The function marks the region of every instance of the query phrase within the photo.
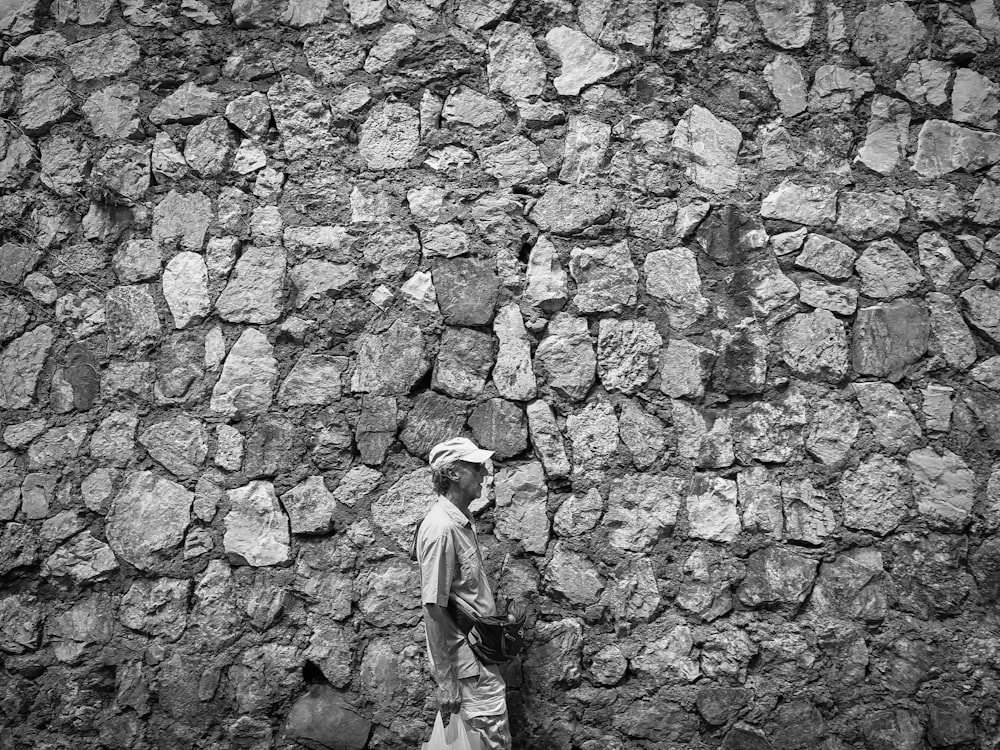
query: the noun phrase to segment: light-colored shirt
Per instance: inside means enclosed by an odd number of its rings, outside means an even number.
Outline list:
[[[440,497],[421,523],[416,540],[416,552],[421,571],[422,584],[421,603],[447,607],[450,598],[454,598],[469,611],[480,617],[496,615],[495,600],[485,572],[474,524],[448,499]],[[456,630],[448,639],[448,648],[453,663],[457,665],[459,678],[478,675],[479,664],[460,631]]]

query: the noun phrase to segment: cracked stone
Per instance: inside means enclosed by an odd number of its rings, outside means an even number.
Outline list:
[[[183,414],[169,420],[158,423],[149,427],[139,435],[139,441],[147,450],[150,456],[176,476],[183,479],[193,478],[201,472],[208,452],[208,434],[202,422],[187,415]]]
[[[536,348],[534,363],[535,372],[552,388],[572,400],[584,399],[594,381],[597,363],[586,319],[575,317],[565,313],[558,313],[548,324],[547,335]]]
[[[530,349],[531,341],[524,326],[520,310],[515,302],[506,305],[499,310],[494,321],[494,333],[499,343],[492,378],[499,394],[505,398],[517,401],[528,401],[536,396],[536,380],[532,367]]]
[[[291,561],[289,522],[281,508],[272,483],[265,481],[253,481],[245,486],[231,490],[227,493],[230,509],[224,519],[225,529],[223,545],[230,564],[260,567],[285,564]]]
[[[541,95],[546,82],[546,69],[544,60],[527,29],[519,24],[503,21],[497,25],[492,33],[487,47],[489,56],[487,71],[490,92],[500,91],[514,100],[523,100]]]
[[[132,71],[141,58],[140,45],[124,30],[120,29],[113,32],[101,35],[72,44],[65,48],[63,55],[74,78],[78,81],[88,81],[101,78],[110,78],[123,76]]]
[[[856,261],[855,268],[861,279],[861,293],[869,297],[880,299],[898,297],[917,290],[923,281],[923,275],[907,254],[891,239],[871,243]]]
[[[632,474],[615,483],[611,488],[602,525],[609,529],[608,542],[613,548],[634,552],[649,552],[661,538],[674,530],[688,480],[680,477],[646,474]]]
[[[802,70],[794,58],[784,54],[779,54],[764,67],[764,76],[773,94],[778,101],[780,110],[785,117],[792,117],[805,111],[807,107],[807,97],[808,89]]]
[[[708,109],[695,105],[684,114],[675,128],[672,138],[672,147],[689,161],[686,171],[689,178],[706,190],[721,192],[734,189],[738,185],[740,171],[736,162],[742,140],[739,130],[728,121],[718,118]]]
[[[619,69],[620,63],[618,56],[599,46],[582,33],[565,26],[559,26],[549,31],[545,37],[547,45],[559,57],[561,65],[560,75],[553,82],[559,94],[563,96],[576,96],[587,86],[610,76]]]
[[[561,235],[578,234],[595,225],[607,223],[615,212],[615,201],[613,195],[607,190],[578,187],[569,185],[554,184],[549,186],[530,211],[529,218],[542,230]]]
[[[266,335],[256,329],[246,328],[234,344],[227,355],[219,380],[213,388],[210,409],[229,419],[240,419],[266,413],[271,403],[277,378],[277,361],[273,355],[273,347],[268,341]]]
[[[945,448],[937,452],[932,446],[910,452],[906,460],[908,468],[913,472],[914,492],[918,511],[937,523],[960,529],[969,515],[975,500],[976,479],[974,473],[960,457]]]
[[[858,14],[855,21],[857,29],[852,49],[862,59],[874,65],[885,64],[895,64],[903,62],[927,35],[926,29],[914,12],[905,2],[895,2],[873,7]]]
[[[993,133],[984,133],[949,122],[931,119],[924,122],[918,136],[917,150],[913,163],[913,170],[924,177],[933,178],[942,176],[958,170],[973,172],[992,165],[1000,161],[1000,135]]]
[[[655,371],[657,358],[663,343],[654,323],[649,321],[602,319],[599,326],[597,357],[598,374],[605,388],[610,391],[633,394],[643,389]]]
[[[797,184],[786,179],[765,197],[761,205],[761,217],[775,219],[782,219],[800,224],[815,226],[833,222],[837,215],[837,191],[827,186],[806,186]]]
[[[212,115],[219,114],[222,108],[223,98],[220,94],[189,81],[181,86],[174,92],[163,99],[150,113],[149,117],[151,122],[158,126],[171,123],[192,124]]]
[[[873,382],[859,382],[854,384],[854,391],[860,405],[872,424],[875,440],[888,451],[904,451],[914,448],[923,436],[920,427],[898,389],[889,383]]]
[[[115,554],[143,571],[154,572],[169,560],[181,543],[190,520],[189,515],[193,494],[180,485],[147,471],[140,471],[128,474],[120,491],[112,500],[105,529],[108,542]]]
[[[549,478],[565,477],[569,475],[571,467],[565,451],[562,436],[551,407],[544,401],[540,399],[528,404],[526,408],[532,445]]]
[[[296,159],[316,153],[320,154],[336,147],[338,140],[331,128],[332,116],[319,92],[307,78],[297,75],[284,75],[279,82],[273,85],[267,92],[268,103],[271,109],[281,138],[284,152],[289,159]],[[309,54],[309,39],[305,46],[307,58]],[[344,59],[337,55],[338,60]]]
[[[398,319],[382,334],[361,334],[357,344],[358,354],[356,368],[351,381],[351,388],[354,393],[362,392],[378,395],[406,395],[417,381],[427,372],[431,364],[426,355],[424,337],[417,326]]]
[[[167,263],[162,280],[163,295],[173,317],[175,328],[182,329],[193,323],[201,322],[208,314],[211,306],[208,285],[208,272],[203,258],[200,254],[184,251],[175,256]]]
[[[888,175],[901,163],[909,140],[910,108],[905,103],[887,96],[877,95],[872,102],[865,143],[861,148],[856,159],[879,174]]]
[[[245,249],[236,264],[228,284],[216,301],[216,308],[223,319],[230,322],[267,323],[273,322],[280,318],[283,310],[284,282],[286,266],[285,249],[279,246],[251,247]]]
[[[470,405],[469,402],[454,399],[429,391],[420,395],[415,399],[413,408],[407,416],[406,424],[400,435],[400,439],[409,452],[417,456],[426,457],[431,448],[442,441],[459,434],[466,422]]]
[[[908,513],[912,500],[909,484],[909,473],[901,462],[876,454],[864,461],[854,470],[845,473],[838,486],[838,491],[843,501],[844,524],[851,528],[867,530],[883,536],[895,529]]]
[[[645,259],[643,269],[646,279],[646,290],[649,295],[665,302],[670,320],[671,327],[676,330],[682,330],[691,326],[699,320],[710,308],[709,300],[702,295],[701,281],[694,252],[684,247],[677,247],[649,252]]]
[[[782,358],[793,372],[804,378],[820,378],[836,382],[844,378],[848,371],[848,350],[847,339],[843,324],[831,313],[825,310],[816,310],[811,313],[803,313],[795,316],[782,328]]]
[[[570,256],[570,271],[578,287],[572,301],[580,313],[614,312],[619,313],[625,308],[635,304],[638,278],[638,273],[632,262],[627,239],[610,246],[573,247]]]

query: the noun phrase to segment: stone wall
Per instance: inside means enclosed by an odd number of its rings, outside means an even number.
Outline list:
[[[924,2],[561,0],[9,0],[0,5],[0,409],[0,748],[290,748],[311,737],[315,748],[417,748],[433,716],[409,538],[431,498],[425,454],[436,441],[460,432],[497,451],[497,470],[481,513],[489,570],[505,594],[528,602],[531,626],[528,653],[506,670],[518,748],[803,749],[996,748],[1000,742],[1000,467],[993,464],[1000,442],[1000,134],[1000,20],[994,1]]]

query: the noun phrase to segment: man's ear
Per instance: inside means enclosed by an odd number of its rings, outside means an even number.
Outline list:
[[[458,481],[459,477],[456,466],[453,464],[444,469],[444,474],[449,480],[453,481]]]

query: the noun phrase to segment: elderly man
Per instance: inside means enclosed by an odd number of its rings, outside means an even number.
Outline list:
[[[419,526],[415,541],[415,553],[421,569],[423,612],[431,670],[437,685],[437,701],[443,714],[460,712],[481,736],[484,750],[510,750],[511,744],[504,682],[496,665],[485,665],[478,661],[448,608],[449,600],[480,617],[496,615],[496,603],[484,569],[475,526],[468,506],[481,494],[483,482],[489,471],[486,464],[494,453],[480,448],[467,438],[452,438],[437,445],[430,451],[429,458],[434,488],[439,497]]]

